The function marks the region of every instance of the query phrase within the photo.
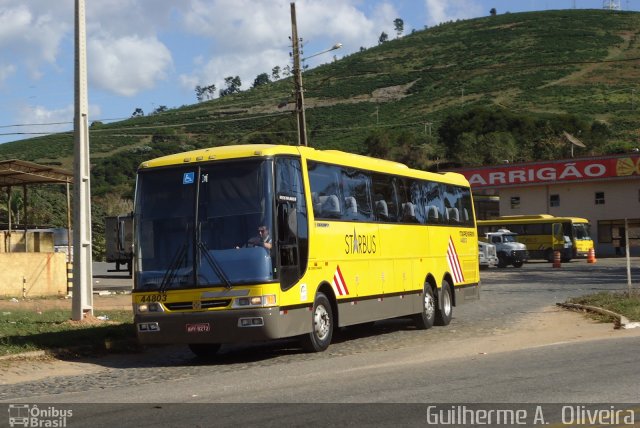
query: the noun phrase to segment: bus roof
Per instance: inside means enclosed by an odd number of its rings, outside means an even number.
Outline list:
[[[493,225],[516,224],[550,223],[559,222],[565,222],[569,221],[573,223],[586,223],[590,222],[586,218],[572,217],[558,217],[547,214],[541,214],[537,215],[520,215],[502,216],[494,219],[482,220],[477,220],[477,225]]]
[[[313,148],[302,146],[274,145],[261,144],[249,144],[245,145],[237,145],[221,146],[184,152],[165,156],[150,160],[141,163],[139,170],[168,166],[186,164],[194,164],[205,162],[256,157],[269,157],[277,155],[294,155],[303,157],[307,159],[316,161],[385,173],[407,176],[429,180],[449,183],[469,187],[468,180],[461,174],[452,172],[440,173],[435,173],[412,169],[401,163],[350,153],[337,150],[317,150]]]

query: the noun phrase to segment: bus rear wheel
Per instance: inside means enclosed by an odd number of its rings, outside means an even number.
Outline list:
[[[436,308],[435,324],[439,326],[445,326],[449,324],[452,318],[453,302],[450,285],[447,280],[443,280],[440,296],[440,300],[439,304]]]
[[[301,346],[305,352],[321,352],[327,349],[331,342],[334,324],[333,314],[331,305],[327,297],[322,293],[318,293],[315,298],[312,313],[312,327],[311,332],[303,336],[301,340]]]
[[[435,320],[436,308],[436,302],[432,288],[429,284],[425,284],[423,297],[422,302],[422,311],[414,316],[414,321],[416,328],[422,330],[431,328],[434,324]]]

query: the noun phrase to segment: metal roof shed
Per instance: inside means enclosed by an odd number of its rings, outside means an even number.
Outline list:
[[[0,161],[0,187],[6,188],[8,197],[7,205],[8,219],[9,242],[10,244],[12,225],[10,202],[11,188],[14,186],[22,186],[24,197],[24,206],[25,230],[27,226],[27,208],[28,204],[27,195],[27,186],[31,185],[46,184],[66,184],[67,208],[67,230],[71,231],[70,206],[70,196],[69,189],[70,185],[73,181],[73,173],[63,169],[35,163],[26,160],[10,160]]]

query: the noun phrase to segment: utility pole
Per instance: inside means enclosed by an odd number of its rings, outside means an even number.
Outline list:
[[[78,321],[82,320],[86,314],[93,315],[92,298],[92,246],[91,223],[90,182],[88,109],[86,49],[85,10],[84,0],[75,0],[75,82],[74,149],[74,181],[73,264],[73,280],[72,319]]]
[[[301,67],[301,55],[298,35],[297,30],[297,23],[296,19],[295,2],[290,3],[291,11],[292,35],[292,43],[293,49],[292,53],[293,61],[293,69],[295,85],[296,107],[298,134],[298,145],[308,146],[307,139],[304,100]]]

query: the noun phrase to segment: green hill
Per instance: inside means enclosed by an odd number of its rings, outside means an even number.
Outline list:
[[[571,148],[562,134],[564,130],[579,138],[588,148],[574,150],[577,156],[625,151],[639,145],[640,93],[635,86],[640,79],[640,13],[597,10],[566,10],[508,14],[449,23],[408,34],[303,73],[309,145],[318,148],[333,148],[396,159],[426,170],[456,165],[490,164],[506,158],[514,161],[568,157]],[[290,77],[234,95],[111,124],[94,123],[91,127],[92,192],[100,206],[114,206],[103,201],[132,197],[135,170],[141,161],[157,156],[201,147],[252,142],[297,143],[293,98],[293,83]],[[72,168],[73,137],[70,133],[0,144],[0,159],[16,158]]]

